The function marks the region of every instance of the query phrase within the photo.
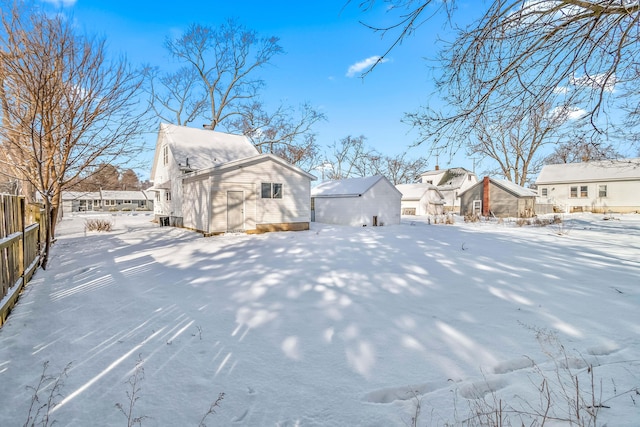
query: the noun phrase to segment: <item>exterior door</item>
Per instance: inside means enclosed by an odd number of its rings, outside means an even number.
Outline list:
[[[244,231],[244,198],[243,191],[227,191],[227,232]]]

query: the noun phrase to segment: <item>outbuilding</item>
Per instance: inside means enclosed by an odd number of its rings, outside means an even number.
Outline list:
[[[484,177],[484,179],[460,194],[460,212],[461,216],[472,215],[493,216],[498,217],[531,218],[535,213],[536,192],[518,185],[509,181],[487,177]]]
[[[358,226],[379,226],[400,223],[401,203],[402,194],[388,179],[379,175],[368,177],[343,179],[324,182],[311,189],[311,198],[312,220],[322,223]]]
[[[426,183],[415,183],[413,184],[399,184],[395,187],[402,193],[401,208],[402,215],[442,215],[444,212],[445,197],[435,185]]]

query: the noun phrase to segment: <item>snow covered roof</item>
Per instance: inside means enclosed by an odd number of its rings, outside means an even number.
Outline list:
[[[385,178],[382,176],[378,175],[376,176],[357,178],[350,178],[339,180],[326,181],[311,189],[311,197],[357,197],[364,193],[379,181]]]
[[[416,183],[412,184],[399,184],[395,186],[402,194],[402,200],[418,200],[422,198],[427,191],[434,190],[442,197],[440,192],[435,185],[426,183]]]
[[[126,191],[106,190],[102,190],[102,199],[115,200],[140,200],[153,199],[154,195],[150,195],[145,192],[140,190],[134,191]]]
[[[501,179],[497,179],[491,178],[490,180],[495,184],[502,187],[506,190],[518,196],[523,197],[536,197],[537,193],[534,191],[509,181]],[[479,185],[482,185],[481,181]]]
[[[102,190],[102,191],[89,192],[71,191],[62,191],[62,200],[98,200],[102,199],[113,200],[138,200],[153,199],[153,195],[151,195],[147,192],[139,190],[135,191]]]
[[[307,177],[311,180],[316,180],[317,178],[313,175],[277,156],[269,153],[265,153],[263,154],[255,155],[251,157],[234,160],[204,169],[194,171],[192,176],[195,176],[233,168],[237,168],[266,161],[273,161],[291,170]]]
[[[518,197],[536,197],[538,193],[531,189],[523,187],[515,183],[506,180],[493,178],[489,178],[490,182],[494,185],[496,185]],[[483,180],[479,180],[476,184],[462,192],[458,195],[459,197],[471,190],[484,185]]]
[[[259,153],[253,144],[244,135],[235,135],[204,129],[193,128],[162,123],[160,127],[156,149],[156,156],[160,155],[160,148],[163,143],[168,144],[177,162],[183,166],[189,166],[195,170],[201,169],[238,159],[255,156]]]
[[[543,185],[547,184],[598,181],[633,180],[640,180],[640,158],[631,158],[629,159],[595,161],[579,163],[545,165],[542,169],[536,181],[536,185]]]

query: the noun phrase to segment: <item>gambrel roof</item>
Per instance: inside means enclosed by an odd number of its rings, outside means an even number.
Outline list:
[[[326,181],[311,189],[311,197],[358,197],[365,193],[377,183],[382,180],[387,180],[384,176],[378,175],[376,176],[358,178],[350,178],[339,180]],[[400,193],[393,185],[389,182],[390,186]]]
[[[601,182],[610,181],[633,180],[640,180],[640,158],[630,158],[632,159],[610,160],[594,161],[579,163],[545,165],[542,169],[536,181],[536,185],[544,185],[560,183]]]

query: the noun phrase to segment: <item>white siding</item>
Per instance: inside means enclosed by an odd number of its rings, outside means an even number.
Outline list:
[[[373,226],[373,216],[377,217],[378,225],[383,224],[387,225],[400,223],[401,203],[401,194],[385,180],[381,180],[360,197],[315,197],[315,222],[355,226]]]
[[[614,212],[635,212],[640,211],[640,181],[604,181],[602,182],[591,182],[563,184],[556,184],[540,185],[537,190],[540,197],[540,201],[553,204],[566,212],[570,212],[575,209],[597,212],[606,212],[610,210]],[[607,197],[599,197],[599,185],[607,185]],[[580,197],[580,187],[587,186],[588,193],[587,197]],[[571,187],[577,187],[578,197],[571,197]],[[547,196],[542,196],[544,188],[547,192]]]
[[[209,225],[210,207],[208,194],[210,187],[210,181],[208,177],[202,177],[202,179],[192,180],[186,180],[183,184],[183,202],[188,207],[184,209],[183,223],[184,227],[205,232],[209,232],[208,223]]]
[[[189,177],[184,180],[185,226],[191,228],[209,233],[227,232],[227,191],[242,191],[244,198],[244,231],[255,230],[258,224],[272,224],[310,222],[310,178],[294,171],[268,158],[264,158],[259,161],[243,163],[233,168],[228,167]],[[282,199],[261,199],[261,184],[263,183],[282,183]],[[206,180],[207,185],[197,183]]]

